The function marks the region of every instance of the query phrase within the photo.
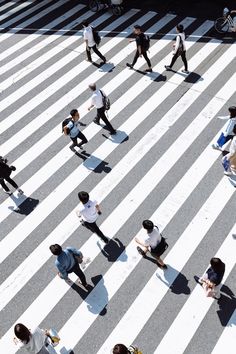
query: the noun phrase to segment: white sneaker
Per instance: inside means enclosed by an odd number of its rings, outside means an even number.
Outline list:
[[[19,187],[17,190],[19,194],[19,195],[23,195],[24,193]]]
[[[222,151],[222,148],[217,144],[212,144],[212,148],[216,150]]]
[[[5,193],[9,195],[12,195],[12,192],[10,191],[6,191],[4,190]]]
[[[187,70],[183,70],[185,69],[181,70],[183,72],[181,73],[189,74],[189,71]]]
[[[233,175],[232,174],[232,172],[230,171],[224,171],[224,175],[229,176]]]

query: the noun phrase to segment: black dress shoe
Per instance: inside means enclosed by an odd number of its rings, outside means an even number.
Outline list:
[[[200,282],[200,278],[199,277],[195,275],[194,278],[194,279],[198,284],[202,286],[202,282]]]

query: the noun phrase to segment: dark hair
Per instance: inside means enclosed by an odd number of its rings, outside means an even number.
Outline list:
[[[223,270],[224,266],[224,264],[219,258],[213,257],[210,261],[211,266],[214,271],[218,272],[222,270]]]
[[[89,85],[89,88],[94,91],[96,90],[96,85],[97,84],[93,83]]]
[[[78,197],[80,201],[84,204],[86,204],[88,202],[89,198],[89,194],[87,192],[83,191],[82,191],[78,193]]]
[[[62,247],[58,244],[53,244],[55,245],[51,245],[49,248],[52,253],[52,254],[57,256],[61,254],[62,250]]]
[[[89,25],[88,20],[87,22],[86,20],[82,22],[82,26],[88,27]]]
[[[128,354],[129,352],[128,353],[128,349],[125,345],[121,344],[116,344],[113,349],[112,352],[114,354]]]
[[[184,28],[182,24],[178,24],[176,27],[181,34],[184,30]]]
[[[134,25],[134,28],[137,29],[141,30],[141,26],[139,25]]]
[[[230,106],[228,109],[230,113],[230,117],[232,118],[236,117],[236,106]]]
[[[153,222],[150,220],[144,220],[142,224],[143,228],[150,231],[153,230],[154,226]]]
[[[78,110],[77,109],[72,109],[70,112],[70,114],[73,118],[78,112]]]
[[[22,324],[20,323],[19,323],[15,325],[14,330],[15,336],[23,342],[26,343],[28,343],[30,339],[31,335],[31,334],[28,328]]]

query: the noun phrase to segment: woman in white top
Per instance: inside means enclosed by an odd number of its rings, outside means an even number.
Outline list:
[[[47,349],[47,330],[43,330],[38,327],[37,327],[32,331],[30,331],[27,327],[20,323],[19,323],[15,325],[14,330],[15,335],[14,342],[24,348],[30,353],[35,354],[48,354],[49,352]]]
[[[218,150],[222,151],[223,145],[227,143],[228,141],[232,139],[234,135],[233,131],[236,124],[236,106],[231,106],[228,108],[229,114],[229,116],[218,116],[218,118],[227,120],[227,121],[224,126],[220,136],[219,137],[216,143],[212,145],[212,148]]]
[[[166,70],[171,70],[175,62],[180,55],[184,65],[184,70],[182,70],[182,72],[187,74],[189,73],[188,69],[188,65],[186,57],[186,50],[185,37],[184,28],[182,24],[178,24],[176,27],[177,33],[175,44],[173,46],[174,50],[173,51],[173,57],[171,62],[169,66],[165,65]]]

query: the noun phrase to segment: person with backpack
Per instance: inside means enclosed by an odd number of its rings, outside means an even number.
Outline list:
[[[147,236],[144,241],[140,240],[139,238],[135,237],[135,241],[142,246],[142,248],[138,246],[137,249],[140,254],[145,258],[148,251],[150,252],[152,256],[156,258],[157,265],[161,268],[163,269],[167,269],[167,266],[160,257],[165,251],[168,247],[168,245],[165,240],[165,239],[161,234],[157,226],[155,226],[151,220],[144,220],[142,224],[143,228],[147,231]]]
[[[82,23],[83,29],[84,27],[83,34],[84,39],[86,46],[87,61],[92,62],[91,51],[92,48],[95,54],[96,53],[102,60],[103,61],[99,64],[102,65],[106,63],[106,59],[98,49],[97,46],[100,43],[101,39],[99,35],[92,26],[89,25],[88,21],[83,21]]]
[[[24,192],[19,188],[17,184],[14,180],[10,178],[11,173],[16,170],[15,166],[10,166],[7,164],[8,160],[3,158],[4,157],[0,156],[0,183],[4,191],[9,195],[13,194],[12,193],[8,187],[5,182],[5,180],[15,188],[16,188],[19,194],[19,195],[23,195]]]
[[[222,149],[223,145],[233,138],[234,134],[233,129],[234,131],[234,127],[236,124],[236,106],[231,106],[228,108],[229,114],[228,116],[218,116],[219,119],[227,120],[227,121],[216,143],[212,144],[212,148],[218,150],[222,151]]]
[[[186,50],[185,37],[184,28],[182,24],[178,24],[176,27],[177,35],[175,39],[175,43],[173,46],[173,56],[170,65],[165,65],[165,68],[167,71],[172,69],[173,66],[178,57],[181,56],[181,58],[184,64],[184,68],[182,71],[183,73],[188,74],[189,74],[188,67],[188,65],[186,57]]]
[[[146,61],[148,65],[148,69],[144,70],[147,72],[152,72],[152,68],[150,60],[148,57],[147,52],[149,50],[150,44],[150,40],[149,36],[145,35],[142,31],[141,26],[137,25],[135,25],[133,31],[136,37],[133,41],[133,39],[130,39],[129,42],[137,41],[136,42],[137,48],[132,64],[128,63],[125,64],[131,69],[133,69],[133,68],[136,63],[138,59],[138,58],[143,56]]]
[[[70,113],[71,117],[70,118],[66,118],[62,123],[62,129],[65,135],[69,135],[73,143],[70,147],[71,151],[75,151],[74,147],[76,146],[82,149],[82,145],[87,143],[88,141],[84,134],[80,131],[79,126],[79,120],[80,116],[78,110],[76,109],[72,109]],[[82,141],[78,144],[77,140],[78,138]]]
[[[57,256],[57,260],[56,258],[55,264],[58,270],[58,275],[61,279],[68,280],[68,274],[73,272],[74,273],[79,277],[83,286],[87,289],[89,286],[87,283],[86,278],[82,270],[81,269],[79,264],[82,263],[82,259],[83,255],[82,255],[81,251],[80,251],[73,247],[68,247],[64,249],[58,244],[54,244],[49,247],[50,250],[53,255]]]
[[[103,90],[97,88],[95,83],[89,85],[90,90],[93,92],[91,98],[91,104],[88,108],[89,112],[93,107],[97,108],[97,115],[93,121],[94,123],[99,124],[100,124],[100,119],[102,119],[106,125],[111,135],[117,134],[116,133],[116,131],[108,120],[107,115],[106,117],[105,111],[109,109],[110,104],[108,100],[109,100]]]

